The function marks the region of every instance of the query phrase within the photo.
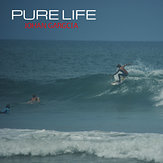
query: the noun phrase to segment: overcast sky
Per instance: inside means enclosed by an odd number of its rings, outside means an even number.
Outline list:
[[[163,41],[163,0],[26,0],[0,0],[1,3],[0,8],[0,39],[24,39],[47,40],[97,40],[120,41]],[[79,28],[77,29],[25,29],[25,22],[21,18],[17,18],[13,22],[11,18],[11,13],[12,9],[25,9],[29,14],[34,9],[57,9],[61,10],[64,9],[68,14],[73,9],[94,9],[97,11],[96,14],[97,21],[88,21],[81,19],[78,21],[73,21],[78,23]],[[37,22],[45,22],[41,20]],[[49,23],[49,21],[46,22]]]

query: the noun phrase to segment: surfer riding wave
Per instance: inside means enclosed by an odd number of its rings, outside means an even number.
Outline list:
[[[121,81],[122,76],[123,77],[127,77],[128,76],[128,72],[127,71],[124,67],[128,65],[129,65],[131,64],[126,64],[122,66],[119,64],[116,66],[118,68],[117,72],[114,74],[113,75],[113,76],[117,74],[118,74],[118,80],[119,78],[118,82],[120,83]]]

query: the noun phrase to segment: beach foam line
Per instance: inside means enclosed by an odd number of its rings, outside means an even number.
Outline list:
[[[92,131],[70,132],[61,132],[50,130],[40,130],[18,129],[0,129],[0,157],[6,157],[20,155],[42,156],[46,156],[50,155],[54,156],[64,154],[86,153],[86,154],[95,155],[99,157],[110,158],[117,158],[132,159],[132,158],[140,160],[151,161],[153,160],[157,162],[163,162],[163,134],[149,133],[133,133],[111,132]]]

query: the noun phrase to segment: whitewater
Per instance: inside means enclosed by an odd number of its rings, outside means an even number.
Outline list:
[[[110,158],[136,159],[140,160],[151,161],[153,160],[158,161],[163,161],[163,155],[162,157],[163,147],[163,135],[159,134],[147,134],[149,133],[143,134],[129,133],[107,132],[94,131],[74,132],[61,132],[44,130],[10,129],[0,129],[0,148],[4,150],[0,150],[0,156],[7,156],[22,155],[27,156],[25,155],[36,156],[50,156],[48,155],[54,156],[64,154],[86,153],[90,155],[94,155],[99,157]]]

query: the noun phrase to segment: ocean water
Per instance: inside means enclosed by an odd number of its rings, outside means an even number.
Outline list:
[[[50,163],[54,162],[83,163],[149,163],[163,163],[163,63],[163,42],[127,42],[79,41],[36,41],[14,40],[0,40],[0,109],[7,104],[12,104],[10,113],[0,115],[0,163],[25,163],[29,162]],[[131,65],[125,67],[130,74],[122,84],[115,86],[110,85],[114,80],[112,76],[115,72],[117,63],[124,64],[131,63]],[[25,103],[31,98],[32,94],[37,94],[42,102],[33,104]]]

